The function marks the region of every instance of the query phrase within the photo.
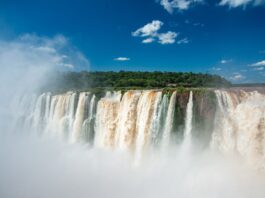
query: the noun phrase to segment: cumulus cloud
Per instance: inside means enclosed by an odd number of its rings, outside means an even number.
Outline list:
[[[118,61],[129,61],[131,59],[127,57],[118,57],[113,60]]]
[[[158,38],[159,40],[158,42],[162,44],[171,44],[175,43],[175,38],[176,38],[178,34],[174,32],[168,31],[167,33],[163,33],[159,34]]]
[[[180,10],[178,11],[187,10],[194,4],[202,3],[204,1],[200,0],[160,0],[160,3],[168,13],[172,14],[174,11],[175,10]]]
[[[233,81],[240,81],[246,78],[246,77],[241,74],[242,73],[236,72],[234,73],[233,73],[232,77],[231,75],[229,79]]]
[[[257,62],[250,65],[250,66],[255,67],[265,66],[265,60],[263,60],[258,62]]]
[[[265,0],[220,0],[222,1],[218,4],[221,6],[229,6],[231,8],[242,7],[240,6],[245,7],[248,5],[257,6],[263,5],[265,4]]]
[[[144,43],[151,43],[155,41],[155,39],[153,38],[149,38],[145,39],[141,42]]]
[[[137,37],[144,37],[146,38],[142,40],[142,43],[146,44],[149,43],[157,42],[164,45],[167,44],[172,44],[176,42],[176,39],[179,33],[173,32],[174,31],[170,31],[163,33],[164,32],[160,33],[159,31],[163,25],[163,22],[162,22],[158,20],[154,20],[150,23],[149,23],[138,29],[134,32],[132,32],[132,36]]]
[[[150,23],[149,23],[138,29],[134,32],[131,34],[134,36],[139,36],[144,37],[151,36],[155,36],[157,35],[157,31],[163,26],[163,22],[162,22],[158,20],[154,20]]]

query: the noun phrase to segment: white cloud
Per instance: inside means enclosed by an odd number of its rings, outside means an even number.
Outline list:
[[[252,70],[258,71],[260,71],[264,70],[264,67],[257,67]]]
[[[189,42],[188,38],[184,38],[182,39],[178,41],[177,40],[177,44],[185,44],[189,43]]]
[[[239,81],[245,79],[245,75],[244,77],[241,73],[236,72],[234,73],[233,74],[229,79],[233,81]]]
[[[127,57],[119,57],[114,59],[116,61],[129,61],[131,59]]]
[[[137,37],[146,37],[146,38],[142,40],[142,43],[146,44],[148,43],[157,42],[164,45],[165,44],[171,44],[175,43],[176,40],[175,40],[178,35],[178,33],[171,31],[165,32],[167,33],[162,33],[158,32],[161,28],[163,26],[163,22],[162,22],[158,20],[154,20],[150,23],[149,23],[138,29],[134,32],[132,32],[132,36]]]
[[[246,7],[247,5],[258,6],[263,5],[265,4],[265,0],[220,0],[222,1],[218,4],[221,6],[229,6],[230,8],[234,8],[242,6],[242,7]]]
[[[255,67],[265,66],[265,60],[263,60],[258,62],[257,62],[250,65],[250,66]]]
[[[174,32],[168,31],[167,33],[163,33],[159,34],[158,38],[159,40],[158,42],[162,44],[171,44],[175,43],[175,38],[176,38],[178,34]]]
[[[222,64],[226,64],[232,61],[231,59],[227,60],[228,59],[223,59],[219,62]]]
[[[163,22],[162,22],[158,20],[154,20],[150,23],[149,23],[142,27],[138,29],[134,32],[131,34],[134,36],[139,36],[143,37],[152,36],[156,36],[158,29],[159,31],[162,26],[163,26]]]
[[[145,39],[141,42],[146,44],[148,43],[151,43],[155,41],[156,40],[152,38],[149,38]]]
[[[62,35],[57,35],[51,38],[47,37],[41,37],[35,34],[23,34],[23,35],[13,40],[5,41],[0,41],[0,61],[1,67],[18,67],[22,68],[33,67],[43,67],[50,68],[52,67],[58,69],[75,68],[83,67],[88,70],[89,62],[84,55],[72,46],[67,38]]]
[[[160,4],[164,7],[165,10],[171,14],[173,13],[175,9],[180,11],[189,9],[192,6],[190,5],[201,3],[204,1],[202,0],[160,0]]]

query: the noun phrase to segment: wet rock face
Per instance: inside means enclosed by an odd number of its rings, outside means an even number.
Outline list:
[[[213,90],[194,90],[193,101],[193,109],[192,128],[192,132],[194,139],[194,141],[198,142],[200,146],[205,147],[209,145],[211,138],[212,133],[214,126],[214,121],[216,110],[216,98],[215,94]],[[183,139],[183,134],[184,132],[186,115],[187,105],[189,100],[190,92],[186,91],[187,92],[177,93],[175,110],[174,119],[173,133],[175,133],[176,139],[179,140]]]
[[[173,132],[176,133],[177,138],[175,139],[181,139],[183,138],[183,134],[185,125],[185,121],[186,113],[187,104],[189,100],[189,92],[184,92],[182,93],[177,93],[176,96],[176,104],[175,108],[174,119]]]
[[[199,91],[194,93],[194,105],[193,110],[194,114],[193,119],[193,132],[194,136],[202,146],[207,146],[210,141],[212,132],[214,127],[214,121],[216,110],[216,97],[214,92],[212,91]]]

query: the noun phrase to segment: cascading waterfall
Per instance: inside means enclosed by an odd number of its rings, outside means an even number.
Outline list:
[[[85,119],[82,125],[82,130],[81,128],[82,134],[82,136],[80,138],[85,142],[90,142],[88,143],[92,144],[94,136],[94,128],[95,118],[97,101],[95,95],[93,95],[90,101],[90,103],[88,109],[88,115],[87,119]]]
[[[214,114],[208,115],[207,112],[199,114],[207,116],[198,118],[198,105],[201,110],[207,109],[198,102],[199,91],[194,90],[189,92],[189,97],[178,98],[182,93],[172,92],[169,94],[159,90],[133,91],[128,91],[123,94],[120,92],[106,92],[104,97],[100,97],[88,92],[83,92],[79,93],[69,92],[64,94],[54,95],[50,93],[44,93],[37,96],[24,96],[21,100],[21,107],[19,111],[19,123],[23,122],[25,128],[30,127],[34,131],[41,131],[41,134],[56,136],[71,143],[88,143],[97,147],[131,151],[134,155],[136,160],[140,160],[149,147],[162,148],[166,147],[172,143],[182,141],[171,141],[172,138],[182,137],[180,135],[172,136],[171,134],[180,133],[184,131],[184,137],[182,143],[182,147],[190,148],[193,143],[193,137],[192,132],[197,130],[192,119],[199,120],[207,117],[214,117],[213,130],[208,132],[212,134],[210,142],[211,148],[217,149],[223,152],[235,152],[244,158],[250,163],[257,167],[264,166],[265,162],[265,93],[254,91],[234,90],[219,90],[211,91],[215,94],[216,102],[216,110]],[[207,101],[202,104],[207,106]],[[184,120],[182,128],[182,120]]]
[[[120,92],[119,92],[112,93],[107,93],[106,96],[99,101],[97,107],[96,124],[96,128],[95,145],[98,147],[114,148],[115,144],[116,128],[118,119],[118,115],[120,107],[120,102],[121,94]]]
[[[174,119],[173,121],[174,116],[176,101],[176,92],[177,91],[173,92],[172,96],[171,96],[167,112],[166,120],[165,122],[165,126],[163,134],[163,139],[162,146],[165,147],[170,144],[170,137],[174,121]]]
[[[212,144],[218,144],[220,148],[224,151],[229,151],[234,149],[235,147],[235,126],[233,121],[233,117],[234,103],[232,99],[236,97],[231,97],[234,93],[227,94],[225,91],[220,91],[218,90],[214,93],[216,93],[218,108],[215,123],[215,129],[213,133],[213,139]]]
[[[142,152],[149,143],[150,143],[151,139],[151,131],[152,123],[155,121],[154,116],[155,113],[158,105],[157,98],[160,97],[160,92],[150,91],[144,91],[140,97],[137,107],[137,111],[136,134],[136,142],[135,149],[136,155],[135,153],[136,163],[137,161],[138,163],[142,156]]]
[[[46,94],[43,94],[39,96],[36,103],[33,114],[33,121],[32,126],[36,131],[40,131],[44,116],[42,113],[44,108],[45,103],[43,102],[45,102],[45,98]]]
[[[168,107],[169,103],[168,96],[169,95],[165,94],[162,99],[162,102],[161,100],[162,94],[160,98],[160,104],[158,104],[157,113],[156,111],[155,120],[152,129],[152,142],[154,146],[157,146],[159,144],[160,140],[162,137],[162,132],[163,132],[165,128],[167,115]]]
[[[132,149],[133,146],[135,142],[136,134],[136,126],[137,106],[139,98],[142,92],[138,91],[129,91],[125,93],[123,97],[120,105],[120,109],[118,117],[118,122],[116,135],[115,142],[116,147],[121,148],[119,149],[125,150]]]
[[[187,106],[186,112],[185,125],[184,134],[183,147],[185,151],[189,150],[191,148],[192,144],[192,133],[191,135],[192,130],[192,126],[193,110],[193,93],[194,92],[190,91],[189,100]]]
[[[91,94],[89,93],[82,93],[79,95],[79,99],[75,116],[75,119],[73,125],[73,135],[71,139],[71,142],[74,143],[79,142],[82,136],[82,128],[84,121],[88,118],[85,116],[88,116],[88,107],[89,107],[88,103],[91,96]]]
[[[255,167],[260,168],[264,168],[265,163],[264,158],[265,160],[265,132],[264,128],[265,108],[265,95],[257,92],[258,91],[250,92],[246,92],[241,89],[239,93],[234,92],[220,91],[216,91],[218,103],[218,113],[216,119],[216,124],[215,129],[213,133],[212,144],[211,142],[212,147],[217,148],[225,152],[233,152],[238,153],[247,160],[248,163]]]

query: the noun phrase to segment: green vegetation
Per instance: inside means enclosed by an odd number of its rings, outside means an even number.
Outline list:
[[[45,88],[52,88],[58,91],[59,90],[63,91],[72,90],[83,90],[103,88],[109,90],[118,90],[139,89],[162,88],[174,88],[178,87],[180,90],[184,90],[184,88],[191,87],[195,88],[202,87],[225,87],[230,86],[230,82],[221,77],[216,75],[197,73],[169,72],[134,72],[130,71],[108,72],[91,72],[84,71],[80,72],[71,72],[59,73],[52,78],[49,83]]]

